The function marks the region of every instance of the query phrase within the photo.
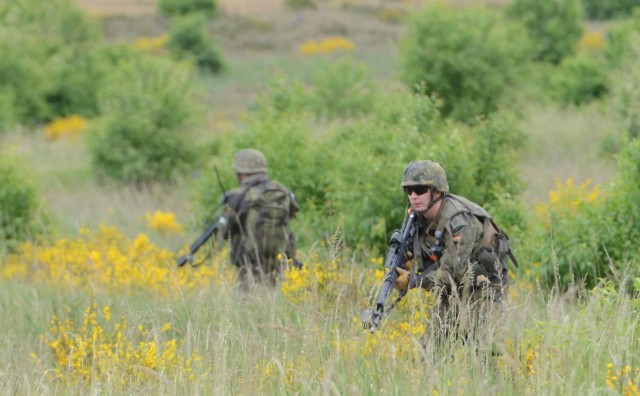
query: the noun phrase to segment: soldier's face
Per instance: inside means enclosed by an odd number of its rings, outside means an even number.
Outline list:
[[[432,189],[425,186],[417,186],[413,187],[409,187],[405,188],[408,198],[413,209],[418,212],[423,212],[427,209],[429,204],[431,200]]]

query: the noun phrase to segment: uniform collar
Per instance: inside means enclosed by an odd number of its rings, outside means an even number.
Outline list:
[[[265,173],[258,173],[245,178],[240,184],[242,186],[248,186],[264,182],[269,181],[269,176]]]

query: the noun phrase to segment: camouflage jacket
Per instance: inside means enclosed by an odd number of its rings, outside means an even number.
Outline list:
[[[292,193],[282,185],[272,180],[265,173],[261,173],[246,178],[241,182],[239,187],[229,191],[225,195],[223,199],[224,206],[223,213],[224,223],[218,235],[231,240],[231,259],[234,264],[238,265],[249,256],[251,255],[247,248],[247,239],[251,237],[248,229],[247,220],[249,209],[248,205],[250,190],[263,188],[267,185],[275,186],[280,189],[287,192],[289,196],[288,220],[294,217],[299,210],[299,206],[293,193]],[[285,231],[282,237],[283,241],[276,241],[275,243],[283,245],[282,252],[287,254],[290,257],[295,257],[295,236],[289,231],[288,222],[284,225]],[[249,259],[254,261],[258,258],[254,257]]]
[[[492,284],[499,284],[506,280],[507,262],[507,256],[498,254],[497,249],[492,249],[496,232],[488,212],[478,205],[462,197],[451,194],[444,194],[438,214],[433,222],[428,222],[424,217],[420,217],[417,226],[417,232],[412,242],[418,277],[418,281],[422,287],[430,289],[436,286],[444,287],[450,290],[454,287],[474,287],[480,274]],[[442,256],[435,264],[430,253],[436,242],[435,234],[436,230],[442,231],[443,235],[441,243]]]

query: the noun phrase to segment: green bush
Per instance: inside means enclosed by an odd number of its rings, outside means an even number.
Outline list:
[[[468,134],[472,137],[471,148],[471,154],[466,162],[473,161],[477,164],[472,176],[472,188],[464,192],[466,196],[479,203],[486,204],[506,202],[508,197],[517,197],[522,191],[524,186],[520,180],[517,169],[513,165],[519,157],[519,150],[525,141],[525,137],[518,127],[518,120],[508,113],[499,112],[480,120]],[[454,159],[452,162],[461,162]]]
[[[25,45],[27,40],[21,37],[11,39],[5,36],[0,36],[0,51],[3,55],[0,59],[0,96],[2,97],[3,109],[0,122],[5,126],[10,126],[17,122],[32,120],[43,120],[51,118],[51,112],[46,98],[52,84],[46,77],[46,74],[41,62],[46,58],[41,51],[35,51],[29,45]]]
[[[633,9],[640,6],[640,0],[582,0],[586,14],[591,19],[603,20],[626,16],[632,13]]]
[[[583,53],[564,60],[557,71],[552,77],[551,86],[557,100],[564,104],[582,105],[594,100],[602,98],[609,91],[609,72],[605,63],[598,58],[586,53]]]
[[[107,60],[98,48],[72,47],[64,50],[51,59],[47,68],[47,75],[52,83],[46,95],[46,100],[54,117],[65,117],[76,114],[89,118],[95,117],[98,113],[97,93],[107,74]]]
[[[101,48],[101,38],[97,27],[71,0],[55,0],[44,2],[33,0],[17,0],[0,3],[0,51],[3,55],[0,59],[0,101],[4,110],[0,112],[0,123],[7,125],[16,122],[39,122],[75,113],[90,116],[96,113],[95,91],[100,81],[100,60],[97,55]]]
[[[102,118],[96,130],[89,134],[89,140],[94,170],[101,179],[133,184],[139,186],[155,182],[169,182],[184,171],[195,161],[193,145],[187,132],[194,105],[191,70],[163,59],[149,58],[136,55],[121,59],[99,94],[99,105]]]
[[[640,34],[640,9],[638,9],[627,19],[617,21],[610,26],[606,32],[606,45],[604,49],[604,53],[609,64],[610,68],[616,68],[623,62],[628,53],[631,42],[635,40],[634,37]]]
[[[194,14],[196,13],[205,15],[210,17],[215,15],[217,8],[217,2],[214,0],[158,0],[158,9],[162,15],[168,17],[183,16],[189,14]]]
[[[213,41],[206,32],[206,19],[199,15],[187,15],[176,18],[172,21],[172,25],[166,47],[170,51],[179,59],[183,59],[191,61],[198,65],[200,69],[213,73],[217,73],[222,69],[223,65],[220,55]]]
[[[580,0],[516,0],[509,5],[507,12],[511,17],[522,22],[534,44],[534,55],[535,59],[556,64],[560,63],[563,59],[575,52],[576,45],[582,34],[583,13]]]
[[[411,21],[407,37],[402,44],[402,80],[413,88],[425,81],[427,94],[436,94],[442,101],[442,114],[460,120],[470,120],[477,115],[482,114],[487,115],[497,110],[502,101],[505,91],[517,81],[519,67],[531,58],[531,46],[524,29],[521,25],[505,20],[498,15],[483,8],[457,9],[436,6],[428,7]]]
[[[309,104],[314,108],[317,115],[321,117],[338,118],[351,116],[366,113],[372,104],[374,94],[372,85],[365,79],[367,71],[365,64],[357,64],[348,58],[342,58],[321,69],[313,75],[311,82],[313,86],[313,95]]]
[[[403,91],[389,91],[383,95],[372,95],[370,107],[357,114],[352,112],[336,121],[319,120],[313,105],[317,87],[279,80],[259,102],[246,130],[219,137],[213,147],[211,164],[219,167],[226,185],[236,185],[230,165],[234,152],[240,148],[255,147],[264,152],[268,159],[271,176],[289,186],[296,194],[302,207],[299,220],[295,223],[302,236],[301,244],[330,240],[338,229],[342,242],[353,247],[378,250],[384,248],[391,231],[399,226],[408,202],[400,187],[401,173],[409,161],[421,158],[430,158],[441,162],[447,170],[452,190],[484,204],[492,202],[496,206],[506,202],[505,196],[518,193],[520,186],[512,166],[516,150],[512,147],[519,139],[507,118],[497,116],[476,122],[475,126],[450,124],[441,118],[435,102],[424,94],[409,95]],[[206,194],[220,189],[211,168],[199,182],[201,213],[208,213],[220,201],[219,194]]]
[[[0,203],[0,246],[4,249],[13,250],[19,242],[33,239],[45,232],[46,221],[40,212],[40,199],[35,188],[15,165],[19,161],[2,154],[0,161]]]
[[[581,186],[565,187],[563,192],[559,193],[552,203],[540,211],[542,217],[538,219],[528,242],[527,258],[533,263],[542,282],[550,286],[557,285],[561,290],[565,290],[574,282],[583,283],[590,288],[596,285],[602,278],[626,277],[637,277],[640,272],[635,264],[640,260],[640,251],[637,241],[640,236],[640,209],[637,204],[637,198],[640,193],[640,139],[623,143],[618,159],[618,174],[610,185],[602,186],[601,191],[594,189],[590,190]]]
[[[627,53],[617,69],[612,73],[611,82],[611,109],[618,115],[622,129],[627,133],[630,138],[640,138],[640,72],[637,66],[640,59],[640,34],[636,34],[631,37],[627,47]]]

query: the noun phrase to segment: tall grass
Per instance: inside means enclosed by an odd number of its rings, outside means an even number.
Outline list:
[[[640,364],[638,328],[640,309],[638,302],[625,296],[612,287],[571,295],[547,295],[516,279],[512,287],[511,299],[503,319],[497,324],[488,327],[484,341],[465,345],[459,342],[439,346],[431,337],[411,333],[415,325],[410,318],[431,300],[422,292],[412,292],[386,320],[376,334],[370,334],[361,328],[357,318],[367,299],[348,294],[349,287],[366,291],[361,279],[370,277],[357,266],[347,264],[339,270],[348,286],[336,294],[331,290],[311,292],[304,303],[296,303],[286,298],[281,291],[261,288],[239,295],[230,284],[182,291],[172,298],[129,290],[115,293],[102,293],[3,281],[0,296],[4,353],[0,359],[0,390],[1,394],[104,393],[115,394],[131,392],[189,394],[430,394],[447,395],[530,394],[537,395],[560,394],[592,395],[611,394],[635,395],[640,384]],[[86,360],[90,376],[78,379],[69,368],[59,367],[51,351],[50,317],[69,318],[81,325],[83,310],[92,303],[111,307],[112,322],[126,316],[128,329],[124,335],[141,342],[179,340],[178,354],[188,356],[197,351],[199,359],[191,363],[193,374],[189,377],[147,367],[141,362],[106,376],[97,369],[98,361]],[[106,331],[108,324],[99,314],[97,320]]]

